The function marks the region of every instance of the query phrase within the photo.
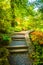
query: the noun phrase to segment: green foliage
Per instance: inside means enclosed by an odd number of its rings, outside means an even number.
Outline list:
[[[28,30],[28,29],[42,30],[43,31],[43,13],[41,11],[43,11],[42,9],[43,9],[41,6],[41,5],[39,5],[40,6],[40,8],[38,6],[39,3],[42,4],[43,3],[43,1],[39,1],[39,0],[38,1],[34,1],[35,2],[29,3],[29,1],[28,0],[0,0],[0,31],[1,33],[10,33],[11,32],[12,33],[12,31],[14,31],[14,28],[17,25],[15,21],[15,18],[18,17],[22,18],[22,24],[21,24],[21,27],[26,30]],[[39,8],[37,11],[37,12],[34,10],[35,6]],[[28,18],[28,22],[27,22],[27,20],[24,22],[24,19],[23,18],[26,18],[27,17]],[[23,24],[25,23],[26,25]],[[12,28],[13,25],[13,28]],[[35,3],[37,3],[35,4]],[[40,9],[41,8],[41,10]],[[27,24],[27,23],[29,23]],[[28,24],[29,24],[29,25]]]
[[[40,42],[43,38],[43,37],[41,37],[43,34],[40,32],[36,32],[38,31],[31,33],[30,34],[30,38],[32,42],[33,48],[33,50],[30,55],[32,55],[29,57],[31,57],[33,61],[33,65],[42,65],[43,63],[43,59],[42,61],[43,57],[43,43],[41,42]]]
[[[6,48],[2,47],[0,47],[0,65],[9,65],[8,59],[7,58],[9,54],[9,52]]]
[[[6,45],[8,45],[10,43],[11,39],[8,35],[10,32],[11,34],[15,31],[18,32],[24,30],[29,30],[34,29],[35,30],[39,30],[43,31],[43,0],[37,0],[33,2],[29,3],[29,0],[0,0],[0,44],[1,46]],[[37,40],[37,39],[33,42],[34,50],[36,50],[31,53],[32,55],[33,61],[36,61],[32,63],[34,64],[32,65],[43,65],[39,62],[42,61],[43,57],[43,47],[37,43],[39,43],[40,42],[36,42],[40,39]],[[8,57],[7,53],[8,55],[7,50],[4,49],[6,48],[0,48],[0,65],[10,65],[6,63],[8,63],[7,55]],[[19,21],[18,20],[16,21],[14,20],[18,17],[19,19],[19,16],[21,20]],[[38,10],[34,10],[34,9],[38,7]],[[16,23],[20,22],[20,24],[18,24]],[[36,38],[35,36],[34,38]],[[25,20],[25,18],[26,18],[26,19]],[[28,19],[28,20],[27,21],[27,19]],[[42,39],[41,38],[41,40],[42,40]],[[1,54],[1,52],[2,52],[2,53]],[[2,55],[2,56],[1,57],[1,55]]]
[[[9,33],[10,32],[11,22],[11,17],[10,4],[10,0],[8,1],[5,0],[1,0],[0,5],[0,32],[3,33]]]
[[[9,33],[10,32],[10,28],[11,26],[10,22],[2,20],[1,22],[0,20],[0,32],[3,33]]]
[[[22,27],[20,26],[16,26],[14,29],[15,33],[16,32],[22,31]]]
[[[9,54],[8,50],[6,48],[2,47],[0,49],[0,58],[7,57]]]
[[[29,23],[30,22],[25,21],[24,20],[21,24],[23,30],[28,30],[29,29],[29,25],[28,27]]]
[[[11,38],[6,34],[1,34],[0,37],[0,45],[3,45],[1,46],[6,45],[7,45],[11,42]]]

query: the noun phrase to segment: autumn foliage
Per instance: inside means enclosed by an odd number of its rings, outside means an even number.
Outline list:
[[[39,31],[34,31],[30,33],[30,38],[32,43],[30,44],[32,44],[31,49],[33,49],[31,53],[30,54],[30,59],[31,57],[33,61],[33,65],[43,65],[43,32]]]
[[[35,31],[31,33],[31,38],[33,42],[36,41],[38,41],[39,44],[43,44],[43,32],[39,31]]]

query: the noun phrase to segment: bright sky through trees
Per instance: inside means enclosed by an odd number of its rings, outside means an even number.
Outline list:
[[[34,10],[36,12],[37,12],[38,8],[37,6]]]
[[[29,0],[30,3],[35,1],[37,0]]]
[[[0,22],[1,20],[0,25],[0,31],[2,31],[6,32],[6,33],[11,31],[11,33],[13,29],[14,31],[20,29],[19,30],[19,31],[22,30],[35,29],[42,29],[43,27],[42,23],[43,25],[43,1],[41,0],[0,0]],[[20,22],[20,25],[17,23]],[[25,23],[26,25],[27,26],[24,25]],[[18,27],[16,26],[20,26]],[[17,29],[15,28],[17,27]],[[12,27],[13,27],[13,28],[12,29]]]

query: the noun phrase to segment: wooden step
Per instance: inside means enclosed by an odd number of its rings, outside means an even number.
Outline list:
[[[25,39],[25,37],[12,37],[12,39]]]
[[[24,45],[18,45],[14,46],[4,46],[8,49],[19,49],[24,48],[28,48],[28,46]]]
[[[27,31],[15,32],[14,33],[14,34],[25,35],[26,33],[30,33],[34,31],[35,30],[27,30]]]
[[[25,33],[23,33],[15,32],[14,35],[25,35]]]
[[[25,35],[14,35],[13,34],[12,39],[24,39],[25,37]]]
[[[16,49],[12,50],[10,50],[8,51],[12,53],[17,52],[27,52],[29,50],[27,49]]]
[[[26,33],[26,31],[22,31],[20,32],[14,32],[15,35],[18,35],[16,34],[21,35],[25,35]]]
[[[23,38],[21,39],[17,38],[13,38],[11,39],[17,41],[22,41],[26,39]]]

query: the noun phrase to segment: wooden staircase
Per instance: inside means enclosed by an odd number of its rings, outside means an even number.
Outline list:
[[[28,52],[28,46],[26,44],[23,45],[22,46],[23,43],[21,43],[21,45],[16,45],[10,46],[10,45],[5,47],[10,50],[8,51],[11,53],[15,53],[20,52],[18,53],[23,52]],[[27,32],[23,33],[25,32],[18,32],[14,33],[15,34],[11,37],[12,39],[12,41],[19,41],[17,42],[18,44],[20,40],[22,42],[24,40],[25,43],[26,43],[25,37],[26,33]],[[14,44],[15,44],[15,43],[14,42]]]
[[[8,57],[10,65],[32,65],[32,63],[30,59],[31,58],[27,58],[29,57],[28,54],[28,50],[29,48],[27,44],[29,39],[28,36],[27,30],[26,32],[16,32],[11,36],[12,40],[12,41],[9,46],[6,46],[6,47],[9,51],[10,52],[9,59]]]
[[[11,53],[15,53],[20,52],[18,53],[23,52],[28,52],[28,47],[25,45],[19,45],[17,46],[8,46],[5,48],[9,49],[10,54]]]

